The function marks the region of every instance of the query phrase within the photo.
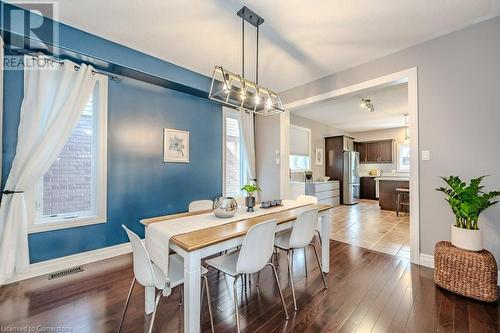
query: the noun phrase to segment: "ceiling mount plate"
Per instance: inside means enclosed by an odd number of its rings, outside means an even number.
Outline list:
[[[243,6],[237,13],[238,16],[242,18],[249,23],[256,27],[257,27],[264,22],[264,19],[254,12],[245,6]]]

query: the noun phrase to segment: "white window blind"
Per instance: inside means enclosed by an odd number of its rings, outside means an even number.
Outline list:
[[[229,196],[237,196],[241,195],[241,187],[247,183],[248,183],[248,169],[244,155],[244,147],[241,132],[239,116],[236,111],[225,108],[224,115],[224,195]]]
[[[300,127],[291,125],[290,130],[290,155],[297,155],[310,156],[310,130]]]
[[[239,195],[241,186],[241,164],[242,160],[240,132],[238,119],[228,116],[225,120],[225,171],[225,192],[227,196],[232,196]]]

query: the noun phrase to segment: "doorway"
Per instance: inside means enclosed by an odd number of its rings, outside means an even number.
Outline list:
[[[405,84],[407,85],[407,99],[408,103],[407,122],[407,134],[410,138],[407,150],[409,151],[409,160],[411,167],[409,170],[409,196],[408,200],[411,208],[409,212],[409,224],[410,240],[409,244],[410,252],[410,259],[412,263],[419,264],[419,172],[418,157],[419,153],[418,146],[418,111],[417,88],[417,68],[412,68],[407,70],[402,71],[357,84],[310,97],[284,105],[287,111],[281,117],[281,159],[282,163],[280,172],[281,194],[283,198],[291,198],[288,191],[289,187],[289,169],[288,162],[290,157],[289,152],[289,143],[290,111],[319,103],[323,103],[332,100],[344,97],[358,95],[363,92],[376,88],[382,88]],[[362,202],[356,209],[368,211],[373,208],[373,202]],[[400,159],[399,147],[395,151],[398,155],[393,158]],[[339,221],[334,214],[333,226]],[[397,229],[399,223],[394,223],[394,229]],[[383,209],[382,214],[388,215]],[[339,135],[343,133],[333,133]],[[348,206],[342,209],[348,209]],[[336,228],[332,228],[334,232]]]

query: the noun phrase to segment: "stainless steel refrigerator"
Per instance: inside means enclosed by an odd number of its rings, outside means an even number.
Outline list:
[[[358,203],[360,198],[360,188],[359,165],[359,153],[354,151],[344,151],[343,154],[344,171],[343,178],[343,204],[352,205]]]

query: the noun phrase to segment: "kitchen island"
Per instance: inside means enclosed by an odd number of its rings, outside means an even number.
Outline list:
[[[379,205],[382,210],[387,210],[396,211],[396,203],[397,197],[396,188],[409,188],[409,177],[376,177],[375,180],[377,184],[377,193],[379,200]]]

